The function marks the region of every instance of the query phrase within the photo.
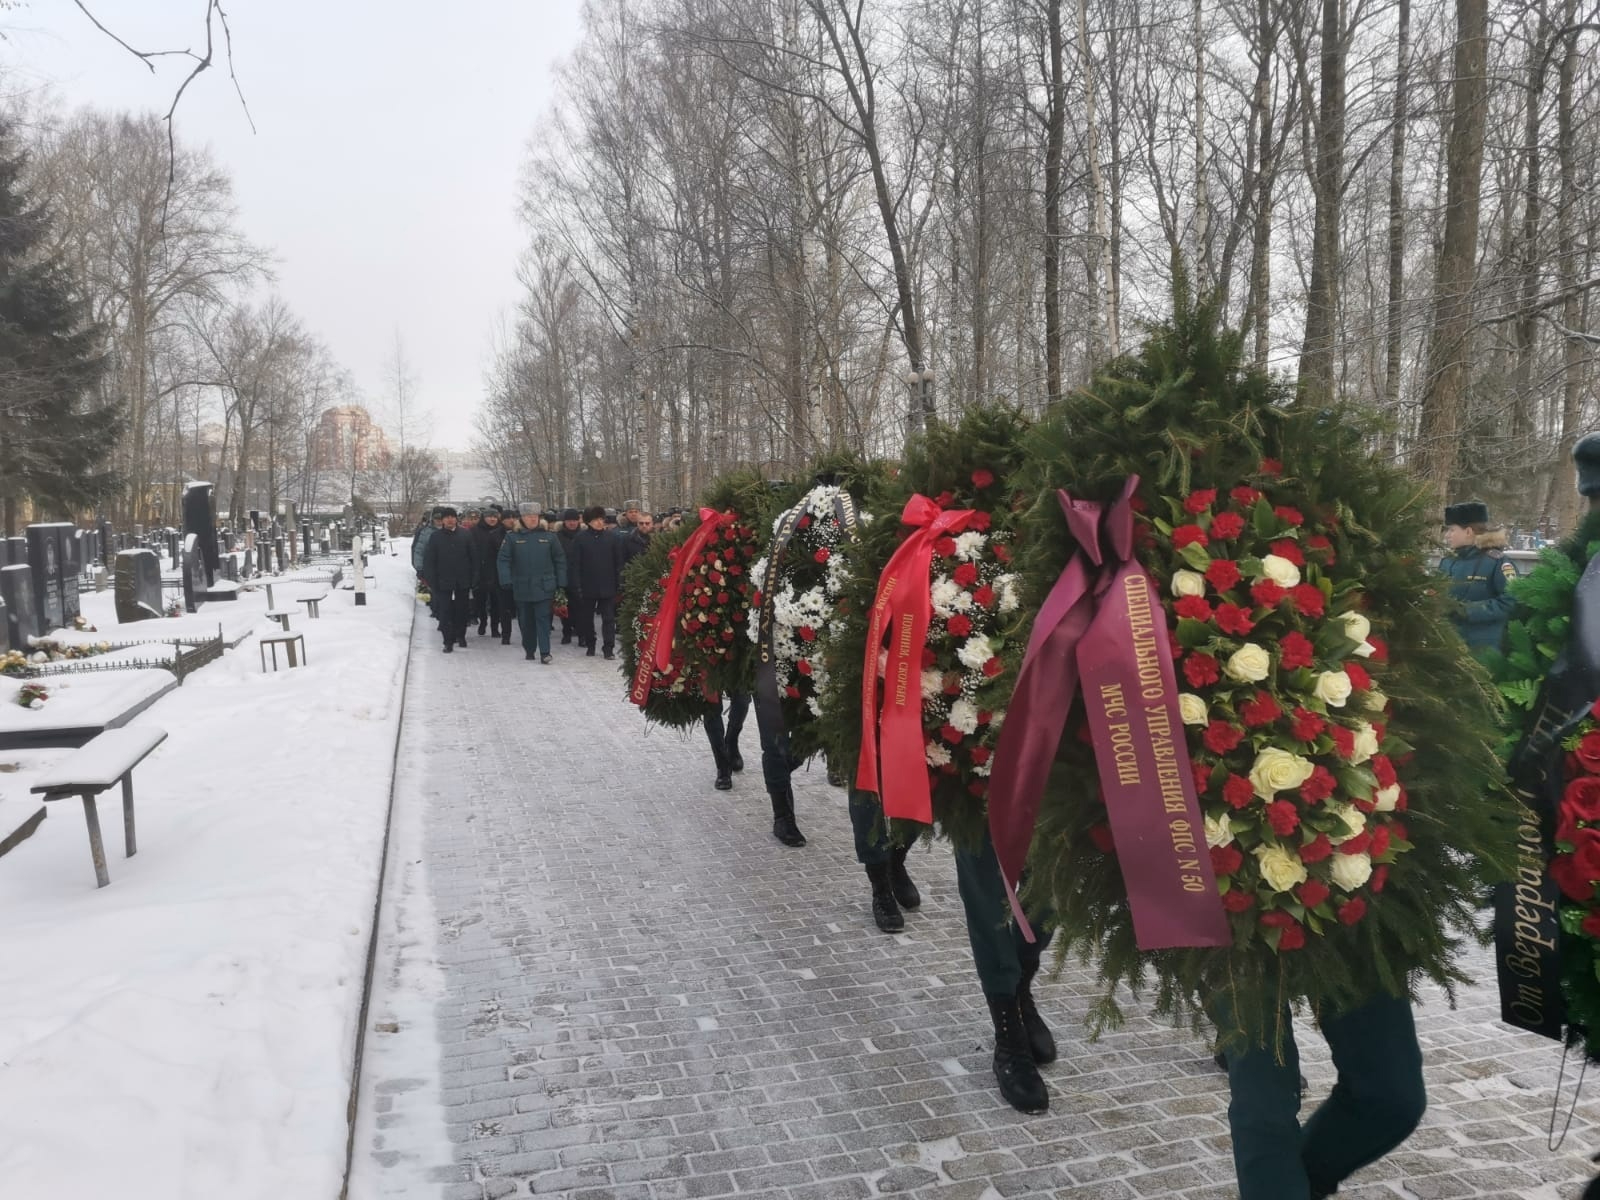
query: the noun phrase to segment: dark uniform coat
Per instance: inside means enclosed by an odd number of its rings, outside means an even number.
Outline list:
[[[1449,595],[1459,606],[1455,621],[1458,631],[1471,649],[1500,648],[1506,624],[1515,605],[1507,586],[1517,577],[1515,566],[1502,555],[1507,541],[1503,532],[1491,531],[1477,536],[1474,545],[1451,552],[1440,561],[1439,570],[1450,582]]]
[[[493,528],[481,522],[470,531],[470,536],[474,539],[478,569],[478,577],[474,583],[474,588],[485,590],[496,585],[496,564],[498,555],[506,533],[504,526],[497,523]]]
[[[478,577],[477,549],[471,534],[459,528],[452,530],[442,527],[434,531],[425,548],[422,574],[431,587],[447,591],[472,589]]]
[[[583,597],[595,599],[612,599],[620,594],[623,568],[627,561],[627,548],[622,536],[614,531],[585,528],[577,532],[572,544],[570,577]]]
[[[567,563],[560,539],[554,532],[542,530],[518,530],[505,535],[498,555],[497,566],[500,586],[512,588],[517,604],[534,603],[552,600],[557,589],[566,587]]]

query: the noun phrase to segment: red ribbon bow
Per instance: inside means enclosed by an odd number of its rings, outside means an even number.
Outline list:
[[[881,575],[872,609],[864,660],[861,747],[855,786],[879,794],[885,815],[932,823],[931,795],[922,718],[921,662],[931,611],[929,573],[937,539],[963,530],[976,514],[974,510],[945,510],[920,493],[907,500],[901,522],[914,529],[889,560]],[[878,702],[878,657],[885,635],[890,637],[881,715]]]
[[[679,548],[663,592],[660,608],[649,620],[649,628],[639,657],[630,698],[640,708],[647,707],[653,671],[667,672],[672,667],[682,590],[688,570],[700,557],[706,546],[718,533],[737,519],[732,510],[720,514],[710,508],[701,508],[700,524]]]

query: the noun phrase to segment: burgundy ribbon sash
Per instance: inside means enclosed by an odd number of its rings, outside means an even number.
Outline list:
[[[923,653],[931,612],[929,572],[937,539],[964,529],[975,514],[974,510],[944,510],[920,493],[908,500],[900,519],[914,530],[890,558],[880,577],[871,614],[863,667],[862,728],[856,787],[879,795],[885,815],[932,824],[931,790],[924,747],[921,680]],[[886,634],[890,637],[881,714],[878,699],[878,658]]]
[[[996,751],[989,789],[989,828],[1013,909],[1027,938],[1033,938],[1015,896],[1046,782],[1073,700],[1081,692],[1093,740],[1102,790],[1140,949],[1230,945],[1231,936],[1216,888],[1177,701],[1178,691],[1159,597],[1133,553],[1132,497],[1139,479],[1131,475],[1110,507],[1057,492],[1069,529],[1077,547],[1037,617]]]

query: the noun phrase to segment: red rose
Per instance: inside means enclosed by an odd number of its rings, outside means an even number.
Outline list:
[[[1231,499],[1243,507],[1249,507],[1262,497],[1262,493],[1256,489],[1248,486],[1240,486],[1232,489],[1229,494]]]
[[[1358,691],[1370,690],[1372,683],[1369,673],[1358,663],[1352,661],[1345,663],[1344,668],[1353,690]]]
[[[982,746],[972,746],[969,751],[969,755],[970,761],[976,765],[982,765],[990,760],[992,752],[989,748]]]
[[[933,552],[940,557],[953,557],[958,550],[954,539],[948,536],[942,536],[933,542]]]
[[[804,529],[808,527],[812,524],[812,518],[810,514],[805,514],[800,517],[796,523],[796,529]]]
[[[993,713],[986,710],[980,710],[977,715],[977,720],[979,724],[986,725],[990,724],[993,718]]]
[[[1221,897],[1221,903],[1226,910],[1232,913],[1240,913],[1246,911],[1254,905],[1255,901],[1253,894],[1237,890],[1230,890]]]
[[[956,637],[967,637],[972,632],[972,624],[971,619],[962,614],[956,614],[947,619],[946,626],[950,635]]]
[[[812,675],[812,666],[808,660],[801,659],[796,662],[796,669],[799,673],[808,677]]]
[[[816,640],[817,634],[813,627],[802,625],[797,630],[799,638],[805,642],[812,642]]]
[[[1219,755],[1227,753],[1237,747],[1244,737],[1243,731],[1225,721],[1211,720],[1202,736],[1202,740],[1207,749]]]
[[[1574,779],[1566,785],[1561,802],[1561,813],[1574,819],[1592,823],[1600,822],[1600,777],[1584,775]]]
[[[980,468],[972,473],[971,481],[976,489],[985,489],[993,485],[995,478],[994,474],[989,470]]]
[[[1269,825],[1280,836],[1286,837],[1299,826],[1299,817],[1295,806],[1288,800],[1276,800],[1266,804],[1266,813]]]
[[[944,677],[943,693],[952,697],[959,696],[962,690],[961,675],[955,672],[951,672]]]
[[[1171,536],[1173,547],[1180,550],[1192,544],[1203,547],[1209,544],[1206,533],[1198,525],[1190,524],[1175,528]]]
[[[1223,540],[1231,540],[1238,537],[1243,532],[1245,525],[1244,519],[1238,513],[1224,512],[1216,515],[1212,520],[1209,531],[1212,538]]]
[[[1285,927],[1282,931],[1277,948],[1281,952],[1297,950],[1304,947],[1306,938],[1303,927],[1296,923]]]
[[[1274,478],[1281,476],[1284,469],[1283,464],[1276,458],[1264,457],[1261,461],[1258,473],[1264,476]]]
[[[1249,805],[1254,798],[1253,788],[1248,778],[1231,773],[1223,784],[1222,793],[1223,798],[1232,808],[1241,809]]]
[[[1211,562],[1205,572],[1205,578],[1217,592],[1224,592],[1235,586],[1242,578],[1236,562],[1226,559],[1216,559]]]
[[[1585,877],[1579,870],[1572,855],[1559,854],[1554,857],[1549,866],[1549,875],[1557,884],[1561,892],[1570,899],[1581,902],[1588,902],[1593,896],[1594,890],[1593,881]]]
[[[1298,852],[1302,863],[1310,864],[1322,861],[1330,857],[1333,851],[1331,841],[1325,833],[1319,833],[1312,841],[1301,846]]]
[[[963,735],[960,730],[947,723],[940,728],[940,737],[947,743],[952,746],[958,745],[963,739]]]
[[[1337,913],[1339,921],[1346,926],[1352,926],[1360,921],[1364,917],[1367,907],[1365,901],[1359,898],[1353,898],[1339,907]]]
[[[724,605],[728,604],[731,598],[729,593],[725,591],[719,591],[716,598],[718,604]]]
[[[1199,489],[1190,493],[1183,502],[1184,509],[1193,516],[1204,512],[1214,504],[1217,496],[1217,489]]]
[[[1286,538],[1272,541],[1269,546],[1270,553],[1293,563],[1298,567],[1306,565],[1304,555],[1298,543],[1292,539]]]
[[[786,686],[785,691],[787,697],[791,699],[800,699],[800,689],[795,685],[791,684]]]
[[[1304,906],[1308,908],[1315,908],[1327,900],[1331,893],[1327,885],[1314,878],[1309,878],[1296,889],[1296,895]]]
[[[820,547],[813,556],[815,561],[820,564],[826,564],[829,560],[831,556],[831,551],[826,547]]]
[[[1251,586],[1250,593],[1253,601],[1257,606],[1273,609],[1277,607],[1285,597],[1286,593],[1282,586],[1269,579],[1264,579]]]
[[[1095,847],[1103,854],[1111,854],[1115,852],[1114,842],[1111,831],[1108,825],[1103,822],[1090,828],[1087,833]]]
[[[1335,749],[1340,757],[1347,760],[1353,757],[1355,748],[1355,736],[1353,731],[1343,726],[1335,724],[1329,726],[1329,733],[1334,743]]]
[[[1228,602],[1218,606],[1216,615],[1218,625],[1224,632],[1238,636],[1248,635],[1254,629],[1254,623],[1250,618],[1248,610]]]
[[[993,608],[996,601],[996,596],[992,587],[987,584],[974,590],[972,594],[975,602],[985,609]]]
[[[1280,665],[1283,669],[1292,670],[1311,666],[1314,660],[1314,647],[1311,641],[1299,632],[1294,631],[1285,635],[1279,643],[1280,655]]]
[[[1282,709],[1273,697],[1265,691],[1258,691],[1253,699],[1241,707],[1240,714],[1248,728],[1257,728],[1273,724],[1282,714]]]
[[[1000,675],[1004,670],[1004,665],[1001,659],[997,657],[991,657],[983,664],[982,671],[983,675],[988,678],[994,678]]]
[[[1600,774],[1600,728],[1585,734],[1574,751],[1575,757],[1583,769],[1591,774]]]
[[[1304,517],[1302,513],[1292,507],[1284,506],[1276,506],[1273,511],[1276,516],[1290,526],[1299,527],[1304,523]]]
[[[982,798],[987,791],[988,781],[984,779],[978,779],[969,783],[967,789],[969,793],[975,797]]]
[[[1290,600],[1299,614],[1308,618],[1320,618],[1324,615],[1326,599],[1320,588],[1311,584],[1301,584],[1290,589]]]
[[[1336,787],[1336,780],[1328,769],[1319,764],[1315,767],[1311,776],[1301,785],[1300,792],[1303,800],[1308,804],[1318,803],[1332,795]]]
[[[991,528],[992,518],[990,513],[981,510],[974,512],[969,521],[970,528],[979,532],[986,532]]]
[[[1179,598],[1174,605],[1174,613],[1181,618],[1191,619],[1203,622],[1209,622],[1213,614],[1211,606],[1204,598],[1196,596],[1185,596]]]
[[[1185,677],[1192,687],[1201,687],[1216,683],[1220,678],[1220,670],[1216,659],[1206,654],[1197,652],[1186,657],[1183,664]]]
[[[1377,779],[1380,788],[1391,786],[1397,783],[1397,776],[1391,760],[1385,755],[1374,755],[1370,761],[1370,765]]]
[[[1210,855],[1214,873],[1218,876],[1233,875],[1243,866],[1243,855],[1237,847],[1231,844],[1224,846],[1210,848]]]
[[[978,569],[972,562],[965,562],[956,567],[952,575],[954,582],[964,587],[969,587],[977,582],[979,577]]]
[[[751,606],[757,608],[763,607],[763,595],[761,591],[757,590],[751,597]]]
[[[699,608],[710,608],[711,599],[709,595],[702,593],[696,597],[696,602]]]
[[[1600,881],[1600,830],[1586,828],[1578,831],[1573,840],[1575,848],[1572,856],[1576,870],[1583,879],[1589,882]]]
[[[1298,706],[1292,713],[1292,731],[1295,739],[1305,742],[1312,742],[1326,728],[1326,722],[1320,715]]]

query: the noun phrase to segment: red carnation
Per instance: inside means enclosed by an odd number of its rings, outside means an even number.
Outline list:
[[[1306,938],[1303,927],[1297,923],[1286,926],[1282,931],[1278,945],[1278,951],[1283,952],[1297,950],[1304,947]]]
[[[990,724],[993,718],[993,713],[987,710],[980,710],[977,715],[977,720],[979,724],[984,725]]]
[[[974,590],[972,594],[975,602],[985,609],[993,608],[996,601],[996,595],[991,585],[985,585]]]
[[[1224,754],[1236,748],[1243,739],[1244,732],[1225,721],[1211,720],[1202,736],[1202,740],[1207,749],[1217,754]]]
[[[1261,461],[1258,473],[1264,476],[1275,478],[1282,475],[1284,469],[1282,462],[1274,458],[1264,457]]]
[[[942,536],[934,541],[933,546],[934,553],[940,557],[953,557],[957,551],[956,541],[948,536]]]
[[[1369,636],[1366,643],[1374,650],[1370,657],[1374,663],[1388,663],[1388,648],[1387,643],[1376,637]]]
[[[1240,486],[1232,489],[1229,494],[1231,499],[1243,507],[1249,507],[1262,497],[1262,493],[1256,489],[1248,486]]]
[[[1332,795],[1336,788],[1336,780],[1326,767],[1319,765],[1315,766],[1312,775],[1300,786],[1300,794],[1307,804],[1319,803]]]
[[[699,608],[710,608],[711,599],[709,595],[702,593],[696,597],[696,602]]]
[[[1229,540],[1236,538],[1243,532],[1245,525],[1244,519],[1238,513],[1224,512],[1216,515],[1212,520],[1209,532],[1214,539]]]
[[[1319,554],[1327,556],[1327,564],[1332,565],[1335,560],[1331,541],[1327,536],[1319,534],[1309,536],[1306,540],[1306,548]]]
[[[801,640],[808,643],[816,640],[817,634],[813,627],[803,625],[798,628],[797,633]]]
[[[1282,709],[1275,699],[1268,692],[1258,691],[1253,699],[1241,707],[1240,714],[1248,728],[1257,728],[1271,724],[1282,715]]]
[[[1325,833],[1319,833],[1312,841],[1301,846],[1298,853],[1302,863],[1311,864],[1322,861],[1330,857],[1333,851],[1332,843]]]
[[[1211,768],[1205,763],[1197,760],[1190,763],[1193,783],[1197,794],[1202,794],[1208,789],[1211,772]]]
[[[953,697],[960,695],[961,691],[961,674],[954,672],[945,675],[943,687],[944,694]]]
[[[940,493],[934,500],[937,506],[941,508],[949,508],[952,504],[954,500],[954,494],[947,490]]]
[[[1254,629],[1254,623],[1250,618],[1248,610],[1230,603],[1225,603],[1218,606],[1216,613],[1217,624],[1224,632],[1238,636],[1248,635]]]
[[[1183,503],[1184,508],[1189,514],[1197,515],[1204,512],[1214,504],[1217,496],[1217,489],[1198,489],[1188,494]]]
[[[1096,848],[1103,854],[1111,854],[1115,852],[1114,841],[1108,824],[1101,823],[1091,827],[1088,831],[1088,835]]]
[[[989,470],[980,468],[972,473],[971,481],[976,489],[985,489],[993,485],[995,478],[994,474]]]
[[[984,779],[978,779],[969,783],[967,789],[969,793],[975,797],[982,798],[987,791],[988,781]]]
[[[1280,604],[1286,594],[1282,586],[1269,579],[1264,579],[1251,585],[1250,593],[1253,601],[1257,606],[1274,609]]]
[[[729,593],[725,591],[718,591],[716,599],[718,604],[723,605],[728,604],[731,598]]]
[[[1204,598],[1197,596],[1182,596],[1175,602],[1173,610],[1176,615],[1180,617],[1205,622],[1209,622],[1213,614],[1211,606]]]
[[[1283,669],[1290,670],[1310,667],[1314,660],[1314,647],[1312,642],[1297,630],[1284,635],[1279,644],[1280,654],[1280,665]]]
[[[970,760],[976,765],[982,765],[990,760],[992,752],[988,747],[978,745],[970,748],[969,753]]]
[[[956,614],[947,619],[946,626],[950,635],[956,637],[966,637],[972,633],[972,623],[969,617],[962,614]]]
[[[1591,774],[1600,774],[1600,728],[1585,734],[1575,749],[1574,755],[1582,769]]]
[[[1305,742],[1313,742],[1326,726],[1326,721],[1320,715],[1298,706],[1292,713],[1292,733],[1296,739]]]
[[[1007,546],[1002,543],[992,546],[993,552],[997,560],[1004,564],[1009,564],[1012,560],[1011,552]]]
[[[1392,762],[1387,755],[1374,755],[1370,761],[1370,765],[1377,779],[1380,788],[1391,786],[1398,782],[1397,776]]]
[[[1305,566],[1305,560],[1304,555],[1296,540],[1285,538],[1272,541],[1269,546],[1270,553],[1293,563],[1297,566]]]
[[[940,730],[940,737],[951,746],[959,745],[964,736],[961,731],[952,725],[945,723]]]
[[[1364,829],[1359,833],[1354,835],[1338,846],[1338,853],[1350,856],[1369,853],[1372,835],[1369,831]]]
[[[1237,585],[1242,577],[1235,561],[1226,559],[1216,559],[1211,562],[1205,572],[1205,579],[1219,592],[1224,592]]]
[[[980,510],[974,512],[969,521],[970,528],[979,532],[986,532],[991,528],[992,518],[990,513]]]
[[[1276,506],[1273,511],[1276,516],[1290,526],[1299,527],[1304,523],[1304,516],[1299,510],[1288,506]]]
[[[1280,836],[1287,836],[1299,826],[1299,815],[1294,805],[1288,800],[1276,800],[1266,804],[1266,813],[1269,825]]]
[[[827,547],[820,547],[814,554],[814,561],[820,564],[826,564],[831,557],[831,550]]]
[[[952,574],[954,582],[964,587],[969,587],[978,582],[979,574],[977,566],[970,562],[965,562],[958,565]]]
[[[1353,731],[1346,727],[1336,724],[1331,724],[1328,731],[1334,743],[1335,749],[1340,757],[1347,760],[1353,757],[1355,736]]]
[[[1259,919],[1259,924],[1266,928],[1286,928],[1295,923],[1292,914],[1282,910],[1274,910],[1264,913]]]
[[[1238,847],[1231,845],[1211,847],[1210,855],[1214,873],[1218,876],[1233,875],[1243,866],[1243,856]]]
[[[1220,678],[1220,670],[1216,659],[1204,653],[1197,652],[1186,657],[1183,664],[1184,676],[1192,687],[1202,687],[1216,683]]]
[[[1369,888],[1373,894],[1381,894],[1385,888],[1389,873],[1389,866],[1380,864],[1373,872],[1369,880]]]
[[[796,662],[796,670],[803,675],[811,677],[813,669],[811,663],[806,659],[801,659]]]
[[[923,648],[921,656],[921,666],[925,669],[931,668],[936,665],[937,657],[934,651],[925,645]]]
[[[1253,788],[1248,778],[1231,773],[1223,784],[1222,793],[1223,798],[1232,808],[1241,809],[1249,805],[1254,798]]]
[[[1344,669],[1354,691],[1365,691],[1371,689],[1372,681],[1368,672],[1358,663],[1351,661],[1344,664]]]
[[[812,518],[810,514],[805,514],[800,517],[796,523],[796,529],[804,529],[809,527],[812,523]]]
[[[982,671],[983,675],[988,678],[994,678],[1000,675],[1004,670],[1004,664],[1000,658],[996,657],[991,657],[983,664]]]
[[[1331,893],[1327,885],[1315,878],[1309,878],[1296,889],[1296,895],[1303,905],[1308,908],[1314,908],[1326,901]]]
[[[1337,913],[1339,921],[1346,926],[1352,926],[1360,921],[1364,917],[1367,907],[1365,901],[1359,898],[1353,898],[1339,907]]]
[[[1226,910],[1232,913],[1240,913],[1246,911],[1254,905],[1255,901],[1253,894],[1237,890],[1230,890],[1221,897],[1221,903]]]
[[[1312,584],[1301,584],[1290,589],[1290,599],[1297,612],[1306,618],[1320,618],[1324,615],[1326,599],[1320,588]]]
[[[1379,825],[1370,829],[1369,853],[1374,858],[1381,858],[1390,851],[1391,832],[1387,827]]]
[[[1198,525],[1190,524],[1175,528],[1171,535],[1173,547],[1180,550],[1192,544],[1203,547],[1209,544],[1206,533]]]

